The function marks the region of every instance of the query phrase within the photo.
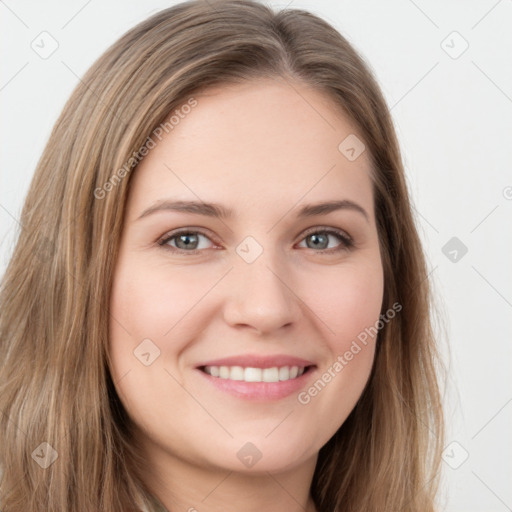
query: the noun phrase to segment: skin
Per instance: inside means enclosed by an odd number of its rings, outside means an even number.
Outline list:
[[[298,403],[297,392],[278,400],[246,400],[218,390],[195,369],[200,362],[239,354],[292,355],[313,361],[317,367],[301,390],[307,390],[351,345],[358,335],[379,320],[383,296],[383,272],[374,212],[369,156],[366,151],[351,162],[337,149],[341,141],[358,130],[326,96],[302,84],[268,79],[221,87],[194,96],[199,104],[145,157],[133,175],[111,298],[110,354],[113,362],[111,371],[119,397],[136,426],[138,438],[150,467],[147,483],[169,510],[228,511],[315,511],[309,490],[319,451],[348,417],[367,383],[374,358],[375,339],[369,338],[366,346],[307,404]],[[236,217],[224,220],[188,213],[162,210],[138,219],[142,212],[156,202],[168,198],[219,203],[236,211]],[[295,214],[302,205],[344,198],[357,203],[368,213],[368,220],[359,212],[347,209],[300,220]],[[177,237],[162,246],[157,241],[177,228],[194,228],[203,232],[196,239],[200,253],[191,255]],[[351,236],[356,246],[348,250],[333,234],[318,248],[306,230],[319,227],[339,229]],[[235,251],[248,235],[255,239],[264,252],[250,264]],[[143,339],[150,339],[161,353],[148,367],[133,355]],[[241,463],[236,453],[249,441],[263,454],[260,460],[250,468]],[[341,248],[328,256],[322,248]]]

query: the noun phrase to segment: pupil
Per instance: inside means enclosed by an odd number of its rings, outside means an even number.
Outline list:
[[[314,243],[316,248],[317,246],[318,248],[318,242],[320,239],[320,245],[322,245],[322,243],[321,239],[323,238],[325,243],[326,236],[322,235],[319,236],[315,234],[310,236],[312,237],[311,238],[316,241]]]
[[[185,245],[185,247],[189,247],[189,246],[194,244],[196,242],[192,241],[191,243],[190,238],[196,236],[194,235],[186,234],[182,234],[181,236],[180,234],[179,240],[183,242]]]

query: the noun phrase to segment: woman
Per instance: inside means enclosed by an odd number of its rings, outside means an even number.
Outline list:
[[[218,2],[187,1],[158,13],[123,35],[87,72],[64,108],[36,170],[21,217],[22,230],[3,280],[0,308],[1,502],[2,511],[192,510],[423,511],[434,511],[443,433],[436,369],[438,361],[430,318],[431,298],[424,257],[413,219],[396,136],[385,101],[367,66],[345,39],[327,23],[306,11],[286,10],[277,13],[256,2],[231,0]]]

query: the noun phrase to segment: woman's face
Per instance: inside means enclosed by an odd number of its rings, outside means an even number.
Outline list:
[[[369,157],[353,124],[323,95],[302,85],[264,80],[243,85],[217,88],[195,96],[195,108],[183,109],[172,130],[151,138],[157,143],[134,172],[111,296],[110,348],[113,378],[118,394],[150,455],[162,465],[178,462],[243,472],[286,470],[315,459],[318,452],[346,419],[363,391],[373,365],[375,338],[366,333],[379,319],[383,296],[383,275],[373,204]],[[315,206],[340,201],[340,208]]]

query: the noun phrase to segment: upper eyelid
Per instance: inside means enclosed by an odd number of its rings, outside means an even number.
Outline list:
[[[327,226],[317,226],[306,229],[302,234],[303,237],[313,233],[325,231],[331,231],[337,234],[341,234],[345,236],[347,238],[353,241],[353,237],[345,230],[340,228],[331,227]]]

